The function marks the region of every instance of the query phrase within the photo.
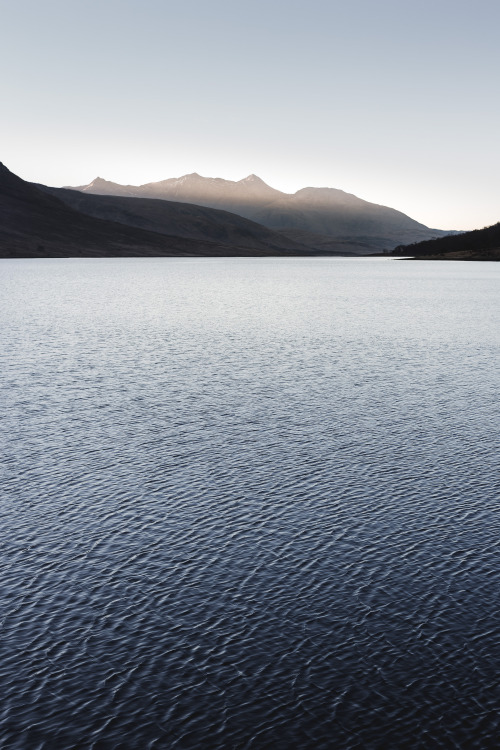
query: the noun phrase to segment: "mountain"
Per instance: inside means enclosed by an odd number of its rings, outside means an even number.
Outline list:
[[[307,250],[290,249],[293,243],[284,241],[278,234],[276,241],[280,247],[270,244],[271,232],[263,228],[259,238],[259,227],[246,236],[247,245],[234,245],[214,239],[205,239],[201,229],[196,238],[158,232],[88,215],[77,210],[46,190],[24,181],[0,163],[0,257],[78,257],[202,256],[307,254]],[[238,236],[242,243],[245,235],[242,229]],[[219,219],[219,227],[222,234],[223,220]],[[235,224],[244,222],[235,216]]]
[[[241,206],[252,205],[256,202],[269,201],[274,200],[285,194],[272,188],[255,175],[250,175],[239,182],[235,182],[218,178],[209,178],[203,177],[196,173],[192,173],[179,178],[172,178],[140,186],[120,185],[98,177],[88,185],[76,187],[67,187],[81,192],[105,195],[119,195],[125,197],[159,198],[165,200],[189,203],[226,210],[232,210],[228,205]]]
[[[316,250],[330,248],[332,240],[336,248],[364,254],[389,250],[399,244],[419,241],[446,235],[446,231],[429,228],[394,209],[369,202],[338,189],[306,187],[291,195],[278,191],[253,174],[237,182],[218,178],[207,178],[194,173],[185,176],[137,186],[121,185],[98,178],[88,185],[72,188],[87,194],[116,195],[132,197],[158,198],[226,210],[278,231],[292,241],[307,244]]]
[[[500,261],[500,223],[481,229],[444,237],[438,239],[397,247],[392,254],[413,257],[417,259],[432,260],[466,260],[489,261]]]
[[[250,251],[274,251],[276,255],[292,251],[310,253],[307,243],[303,244],[238,215],[216,209],[164,200],[104,195],[99,195],[37,185],[42,190],[58,198],[72,208],[84,214],[163,234],[203,241],[209,241],[227,245],[229,255],[235,247],[246,248]]]

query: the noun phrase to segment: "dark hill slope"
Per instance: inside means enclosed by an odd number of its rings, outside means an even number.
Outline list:
[[[208,256],[247,255],[278,255],[277,251],[263,243],[259,249],[233,247],[229,250],[228,245],[217,242],[162,234],[88,216],[70,207],[54,196],[45,192],[16,176],[0,163],[0,257],[131,257],[154,256]]]
[[[85,214],[158,233],[228,245],[229,248],[244,247],[251,250],[264,251],[274,250],[278,254],[291,251],[309,252],[307,246],[247,219],[229,212],[195,205],[164,200],[92,194],[66,189],[51,188],[37,185],[40,189],[53,195],[72,208]]]
[[[465,260],[500,261],[500,222],[489,227],[460,234],[446,236],[441,238],[397,247],[392,254],[411,256],[417,259],[434,260]]]

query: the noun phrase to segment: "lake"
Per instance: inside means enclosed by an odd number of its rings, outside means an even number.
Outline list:
[[[499,476],[500,264],[320,258],[250,259],[2,260],[0,266],[1,424],[1,544],[0,747],[28,749],[187,748],[482,748],[495,745],[500,733],[500,480]]]

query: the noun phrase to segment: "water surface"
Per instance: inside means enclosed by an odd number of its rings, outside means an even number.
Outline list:
[[[0,748],[381,748],[485,748],[500,734],[500,640],[499,371],[500,269],[498,264],[302,258],[278,259],[3,260],[0,267],[1,425],[0,674]]]

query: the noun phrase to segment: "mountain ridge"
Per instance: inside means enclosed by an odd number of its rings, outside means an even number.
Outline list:
[[[447,235],[448,231],[430,228],[395,209],[367,201],[337,188],[323,187],[304,187],[294,193],[285,193],[271,187],[254,173],[238,181],[234,181],[217,178],[203,177],[196,172],[176,178],[170,178],[137,186],[117,184],[97,178],[87,185],[67,189],[88,193],[162,199],[226,210],[280,232],[293,239],[293,233],[306,232],[343,243],[347,240],[363,254],[392,250],[395,246]],[[369,246],[365,246],[369,237]]]

